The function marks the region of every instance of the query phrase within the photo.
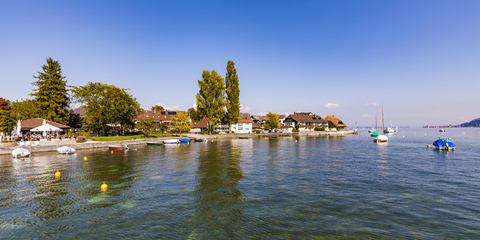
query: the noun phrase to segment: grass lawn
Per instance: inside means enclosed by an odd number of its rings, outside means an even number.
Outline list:
[[[114,136],[96,137],[91,137],[90,139],[94,141],[114,141],[131,140],[135,137],[138,139],[150,139],[162,137],[174,137],[170,134],[171,135],[152,134],[149,134],[148,137],[144,137],[143,133],[138,135],[134,135],[120,136]]]
[[[135,137],[138,139],[147,139],[158,138],[162,136],[159,134],[151,134],[147,137],[145,138],[143,134],[139,134],[141,135],[136,135],[118,136],[112,136],[96,137],[92,137],[89,139],[96,141],[117,141],[128,140],[132,140],[133,137]]]

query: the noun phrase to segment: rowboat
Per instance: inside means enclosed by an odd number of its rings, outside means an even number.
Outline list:
[[[189,144],[190,140],[191,139],[179,139],[179,142],[182,143]]]
[[[118,146],[108,146],[110,150],[127,150],[128,148],[128,146],[126,145],[120,146],[116,145]]]
[[[164,140],[163,143],[166,144],[178,144],[179,142],[179,140],[177,139],[171,139],[167,140]]]
[[[26,149],[22,148],[17,148],[12,151],[12,156],[16,158],[30,157],[28,156],[30,156],[30,152]]]
[[[205,138],[203,139],[194,139],[195,142],[205,142],[209,141]]]
[[[57,151],[61,154],[73,154],[75,153],[75,149],[67,146],[65,146],[57,148]]]
[[[147,142],[147,145],[163,145],[163,143],[161,142]]]
[[[248,137],[239,137],[239,139],[248,139]]]

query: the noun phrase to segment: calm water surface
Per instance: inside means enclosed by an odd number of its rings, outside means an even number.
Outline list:
[[[9,239],[61,238],[66,239],[80,238],[179,239],[444,239],[480,239],[480,129],[447,129],[447,133],[439,133],[437,129],[407,128],[391,135],[388,143],[375,145],[365,129],[359,136],[320,138],[237,139],[175,146],[148,146],[138,145],[126,152],[111,152],[106,149],[86,150],[78,151],[78,156],[64,156],[53,153],[36,153],[24,161],[0,155],[0,238]],[[425,146],[440,136],[452,137],[457,146],[457,152],[439,152]],[[106,192],[99,191],[103,180],[109,185]],[[56,170],[61,172],[61,178],[53,177]]]

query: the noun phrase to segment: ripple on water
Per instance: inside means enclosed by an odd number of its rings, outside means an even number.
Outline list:
[[[100,193],[102,194],[98,194],[98,195],[87,200],[90,203],[97,203],[109,198],[111,197],[109,195],[105,193]]]

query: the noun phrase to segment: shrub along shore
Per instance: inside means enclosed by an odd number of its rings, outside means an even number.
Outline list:
[[[68,146],[77,150],[97,148],[106,148],[113,145],[137,145],[146,144],[146,142],[161,142],[168,139],[193,137],[200,138],[205,138],[209,140],[220,139],[236,139],[240,137],[257,138],[288,137],[320,137],[353,135],[353,130],[344,130],[346,131],[330,132],[325,132],[321,131],[317,132],[283,133],[257,134],[242,134],[236,135],[232,134],[230,135],[226,134],[212,135],[186,134],[182,134],[182,137],[170,136],[161,137],[155,136],[151,138],[143,138],[143,136],[131,136],[109,137],[97,137],[95,141],[87,141],[82,143],[78,143],[74,141],[61,141],[43,142],[38,144],[34,144],[19,146],[19,144],[9,143],[0,143],[0,155],[4,155],[11,154],[14,148],[22,147],[28,149],[31,153],[38,152],[45,152],[56,151],[57,147]],[[122,140],[124,139],[130,139],[128,140]]]

